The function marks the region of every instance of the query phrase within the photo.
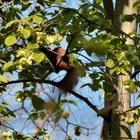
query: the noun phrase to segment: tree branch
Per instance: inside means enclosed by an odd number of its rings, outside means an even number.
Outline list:
[[[138,41],[132,37],[128,34],[123,31],[116,26],[114,27],[116,28],[103,27],[101,24],[100,26],[97,22],[99,21],[94,22],[88,19],[78,12],[76,13],[84,20],[88,23],[94,25],[96,25],[99,29],[108,30],[106,31],[110,30],[109,31],[114,33],[114,32],[118,33],[122,35],[124,35],[124,37],[127,37],[132,40],[136,43],[138,44]]]
[[[68,92],[72,93],[71,94],[85,102],[86,104],[98,114],[99,112],[99,111],[96,106],[91,103],[88,99],[81,95],[72,90],[68,90]]]
[[[118,115],[122,115],[126,113],[136,109],[140,107],[140,105],[138,105],[136,106],[131,108],[125,111],[118,114]]]
[[[44,83],[52,85],[62,89],[63,91],[63,88],[59,86],[59,82],[49,81],[51,80],[37,79],[27,79],[29,80],[24,79],[22,80],[16,80],[10,81],[6,83],[1,83],[0,86],[6,86],[11,84],[22,83],[31,82]],[[93,110],[94,110],[98,115],[99,111],[95,105],[90,102],[87,98],[74,91],[71,89],[66,92],[68,92],[75,96],[76,97],[83,101]]]
[[[112,0],[103,0],[103,3],[106,15],[106,18],[111,20],[113,24],[114,15],[114,11],[113,4]]]

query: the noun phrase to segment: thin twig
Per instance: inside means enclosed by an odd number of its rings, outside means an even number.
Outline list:
[[[21,83],[32,82],[43,83],[50,84],[57,87],[62,89],[63,91],[63,87],[61,87],[59,86],[59,82],[49,81],[51,80],[37,79],[27,79],[29,80],[23,79],[25,80],[16,80],[10,81],[6,83],[1,83],[0,86],[6,86],[12,84]],[[89,101],[88,98],[85,97],[76,92],[71,89],[66,92],[72,93],[71,94],[85,102],[86,104],[98,114],[99,111],[96,106]]]
[[[136,106],[131,108],[125,111],[118,114],[118,115],[122,115],[126,113],[136,109],[140,107],[140,105],[138,105]]]

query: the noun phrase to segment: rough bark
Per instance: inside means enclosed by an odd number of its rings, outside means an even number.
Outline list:
[[[138,132],[140,132],[140,118],[139,118],[136,125],[136,129],[134,134],[134,138],[137,138],[138,140]]]
[[[116,0],[115,9],[113,13],[113,16],[115,16],[110,18],[113,19],[114,28],[115,26],[117,31],[122,31],[127,34],[134,31],[136,26],[135,23],[135,21],[131,22],[120,22],[120,17],[121,15],[125,15],[129,14],[130,15],[137,12],[133,8],[133,3],[137,0]],[[115,111],[117,112],[115,113],[121,113],[129,109],[130,107],[130,93],[125,89],[124,84],[125,81],[130,79],[130,77],[129,76],[119,75],[117,76],[115,76],[114,81],[117,91],[117,95],[113,100],[113,104],[117,104],[118,105]],[[122,115],[121,117],[117,116],[114,116],[114,117],[110,119],[112,119],[111,123],[112,135],[115,133],[116,133],[116,129],[118,129],[120,125],[127,126],[125,127],[129,128],[129,125],[121,121],[122,119]],[[114,139],[109,133],[109,126],[108,128],[105,122],[104,124],[103,133],[103,139],[105,140]],[[110,17],[109,11],[107,11],[107,9],[109,10],[109,8],[105,8],[107,7],[111,4],[107,2],[109,1],[108,0],[104,1],[104,7],[106,11],[106,15],[107,13],[109,14],[105,17]],[[121,140],[126,139],[128,139],[128,137],[124,131],[122,130],[121,129],[120,134]],[[129,39],[131,38],[126,38],[126,40],[125,45],[126,43],[128,45],[133,44],[133,40]],[[106,102],[105,106],[108,104],[110,104],[110,102],[108,103]],[[110,11],[111,12],[112,12],[112,8],[110,8]],[[107,128],[108,130],[106,130]],[[121,35],[122,37],[122,34]]]
[[[133,4],[136,0],[118,0],[116,1],[114,23],[117,28],[121,30],[127,34],[132,32],[134,31],[136,26],[135,21],[129,22],[119,22],[119,17],[122,15],[130,15],[136,13],[135,9],[133,8]],[[130,93],[128,93],[128,91],[124,88],[124,84],[123,84],[125,81],[130,79],[130,77],[122,75],[119,75],[117,78],[117,86],[116,84],[118,91],[117,89],[118,95],[118,100],[119,104],[117,108],[117,112],[119,112],[120,113],[125,111],[129,109],[130,107]],[[127,38],[125,43],[128,45],[133,45],[134,41],[129,38]],[[120,118],[120,125],[123,125],[129,128],[129,125],[121,121],[123,117],[122,115]],[[124,131],[122,129],[121,131],[121,135],[119,135],[123,138],[128,137]]]
[[[103,3],[106,15],[106,18],[111,20],[113,22],[114,17],[114,13],[113,2],[112,0],[103,0]]]

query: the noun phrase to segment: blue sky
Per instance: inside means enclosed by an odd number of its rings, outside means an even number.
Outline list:
[[[85,136],[86,135],[81,135],[81,137],[75,137],[75,140],[77,139],[80,140],[84,140],[88,138],[88,140],[90,140],[97,139],[99,136],[99,130],[102,119],[99,117],[97,117],[96,113],[92,110],[86,104],[81,101],[77,100],[77,98],[73,97],[73,99],[78,101],[78,107],[71,107],[73,114],[70,119],[76,123],[87,127],[93,128],[92,133],[93,131],[93,135]],[[21,114],[20,117],[15,120],[13,118],[11,121],[11,125],[13,125],[15,130],[20,131],[22,131],[22,127],[23,129],[25,124],[26,125],[24,131],[27,135],[28,134],[32,133],[33,129],[32,125],[27,125],[31,123],[32,122],[26,122],[26,117],[25,112],[18,112],[18,114]],[[81,94],[86,97],[89,97],[90,101],[91,101],[100,108],[103,107],[103,100],[100,98],[101,96],[99,92],[94,92],[92,91],[87,87],[80,89],[78,85],[75,90]],[[16,91],[22,90],[22,84],[18,84],[10,87],[6,94],[4,94],[4,98],[5,100],[10,102],[13,104],[11,109],[15,110],[16,109],[22,104],[18,103],[15,103],[14,98],[15,100],[15,96],[14,95]],[[76,0],[69,0],[68,3],[70,7],[75,7],[76,9],[80,3],[80,1]],[[56,136],[57,139],[58,138],[58,134],[60,134],[59,140],[64,140],[64,139],[61,135],[59,130],[57,134],[57,132],[54,133],[52,140],[54,140]],[[80,85],[85,83],[89,81],[88,80],[83,78],[79,80]],[[15,73],[13,78],[10,80],[15,80],[18,78]],[[66,46],[67,45],[65,41],[63,41],[62,44],[62,46]],[[61,125],[64,124],[65,124],[63,119],[61,122],[60,120]],[[27,101],[27,106],[30,106],[30,102]],[[25,12],[23,16],[23,17],[27,15],[27,12]],[[70,130],[73,136],[73,129]],[[76,118],[76,121],[75,119],[73,116],[77,117]],[[70,96],[71,99],[71,95],[67,95]],[[12,97],[13,95],[13,99]],[[68,96],[67,98],[69,98]]]
[[[80,125],[82,125],[88,127],[93,128],[92,132],[94,133],[87,136],[83,135],[80,136],[82,137],[75,137],[75,140],[86,140],[84,139],[93,140],[97,140],[95,139],[99,138],[100,132],[99,130],[102,122],[102,118],[101,117],[97,117],[96,113],[92,110],[84,103],[71,95],[68,94],[67,98],[71,98],[78,101],[78,107],[73,107],[75,106],[70,107],[73,113],[70,118],[71,120]],[[85,87],[81,89],[80,90],[79,85],[74,89],[83,96],[90,98],[88,99],[93,102],[93,104],[97,105],[98,108],[102,108],[104,104],[103,98],[102,97],[101,92],[96,92],[90,91],[92,90],[87,87]],[[26,115],[21,115],[21,118],[19,118],[11,123],[14,127],[17,130],[22,131],[22,129],[24,125],[24,123],[26,124],[25,128],[26,128],[23,132],[27,133],[28,134],[32,133],[33,129],[32,124],[31,126],[29,122],[25,123],[26,121]],[[22,91],[22,86],[20,83],[13,88],[8,90],[5,96],[5,98],[6,100],[11,102],[12,103],[14,102],[14,98],[12,98],[8,95],[10,94],[14,97],[15,92],[19,90],[20,88]],[[80,1],[76,0],[68,0],[67,5],[73,8],[73,7],[77,8],[80,3]],[[59,137],[60,135],[59,140],[64,140],[63,136],[62,138],[62,134],[60,131],[56,131],[53,135],[53,136],[52,140],[58,139],[58,135]],[[80,85],[88,82],[89,79],[88,80],[84,78],[83,78],[79,80],[79,83]],[[17,104],[13,104],[12,109],[14,109],[20,105],[22,104],[15,103]],[[61,125],[65,125],[65,121],[61,119],[60,123]],[[66,46],[67,44],[64,40],[62,43],[62,46]],[[23,16],[23,17],[27,15],[27,12],[25,12]],[[73,136],[73,129],[70,130],[70,131]],[[16,79],[16,73],[15,76],[14,75],[13,79]],[[50,87],[46,87],[46,90],[50,89],[48,88]],[[30,106],[30,104],[28,101],[28,106]],[[76,121],[74,117],[74,115],[76,117]],[[19,114],[21,113],[23,112],[19,112]],[[89,1],[92,2],[92,0]],[[67,106],[66,107],[67,109]]]

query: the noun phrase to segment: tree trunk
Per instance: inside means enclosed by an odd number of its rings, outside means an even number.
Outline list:
[[[111,17],[110,19],[112,20],[113,19],[112,23],[116,28],[116,32],[118,29],[119,33],[122,31],[127,34],[134,31],[136,26],[135,23],[135,21],[131,22],[125,22],[121,23],[120,20],[120,16],[123,15],[130,15],[137,12],[133,8],[133,3],[137,1],[135,0],[116,0],[115,9],[114,8],[113,18]],[[113,100],[113,104],[118,104],[118,105],[115,111],[116,111],[116,115],[118,113],[121,113],[129,109],[130,107],[130,93],[125,89],[124,84],[125,81],[130,79],[130,77],[129,76],[125,76],[121,74],[117,76],[115,76],[114,81],[117,91],[117,95]],[[121,121],[123,117],[121,116],[113,116],[112,119],[111,123],[112,135],[109,134],[109,127],[107,127],[106,123],[104,123],[103,134],[103,139],[106,140],[113,139],[118,140],[119,137],[122,139],[120,140],[128,139],[128,137],[124,131],[122,130],[120,130],[120,133],[116,134],[119,130],[118,131],[120,125],[122,125],[128,128],[129,128],[129,125],[126,123]],[[126,44],[128,45],[132,45],[133,43],[133,42],[130,38],[126,38],[126,41],[124,45]],[[104,0],[104,7],[108,7],[106,5],[108,5],[108,0]],[[106,14],[110,13],[108,12],[110,11],[106,11]],[[110,17],[109,15],[105,17]],[[106,106],[108,103],[105,104],[105,105]],[[116,136],[116,137],[112,137],[112,136]],[[119,136],[118,138],[117,135],[119,135]],[[126,37],[125,34],[124,37]],[[108,130],[105,129],[108,128]],[[111,7],[110,9],[112,9]]]
[[[117,0],[116,2],[115,11],[114,24],[117,28],[121,30],[127,34],[132,32],[134,31],[136,27],[136,23],[135,21],[131,22],[124,22],[120,23],[119,20],[119,18],[121,14],[124,15],[130,15],[136,13],[135,9],[133,7],[134,2],[136,2],[136,0]],[[128,91],[124,88],[124,84],[123,84],[125,81],[130,79],[130,77],[122,75],[120,75],[116,78],[118,79],[117,81],[117,85],[116,85],[118,89],[117,91],[118,93],[118,100],[119,106],[118,104],[117,112],[120,113],[125,111],[129,109],[130,107],[130,93],[128,93]],[[128,45],[133,45],[134,41],[129,38],[127,38],[125,43]],[[128,137],[124,131],[122,129],[120,135],[122,138],[122,140],[123,140],[123,137],[125,140],[125,136],[127,139]],[[128,129],[129,127],[129,125],[124,122],[121,121],[123,117],[122,115],[120,118],[120,125],[123,125],[127,127]]]
[[[136,125],[135,133],[134,134],[134,138],[137,138],[138,140],[138,132],[140,132],[140,118],[139,118]]]

